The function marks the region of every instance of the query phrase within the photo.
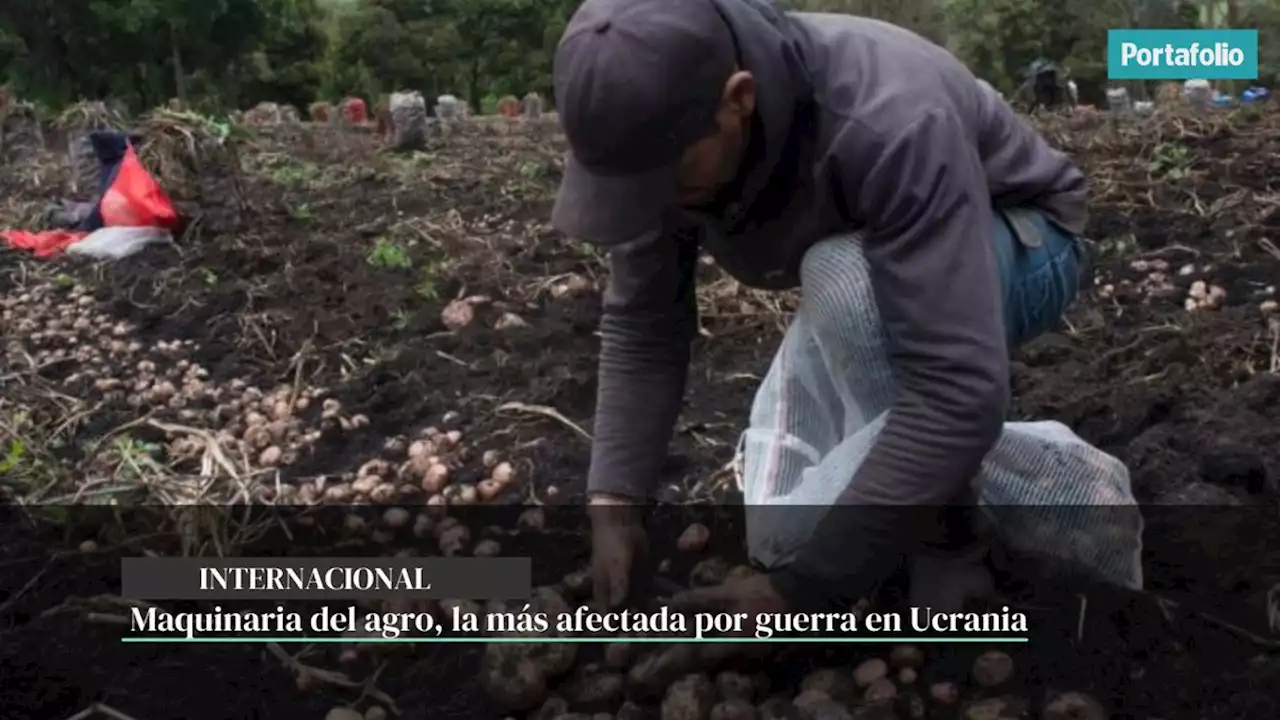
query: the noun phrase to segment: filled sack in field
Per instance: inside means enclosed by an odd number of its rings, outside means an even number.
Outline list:
[[[392,93],[389,105],[391,125],[391,148],[402,151],[420,149],[425,146],[428,136],[429,127],[427,110],[423,96],[415,91]]]
[[[748,546],[753,560],[769,567],[789,563],[828,512],[851,481],[876,442],[896,397],[896,380],[860,245],[852,241],[819,245],[825,255],[807,254],[801,269],[803,289],[820,288],[805,294],[754,402],[741,446]],[[1124,464],[1090,445],[1059,422],[1008,422],[969,487],[1005,547],[1043,560],[1053,574],[1078,575],[1138,590],[1143,582],[1141,558],[1143,522]]]

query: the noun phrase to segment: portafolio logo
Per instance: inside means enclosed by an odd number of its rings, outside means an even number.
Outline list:
[[[1108,78],[1115,80],[1151,80],[1232,79],[1251,80],[1257,78],[1257,30],[1168,30],[1126,29],[1108,31]]]

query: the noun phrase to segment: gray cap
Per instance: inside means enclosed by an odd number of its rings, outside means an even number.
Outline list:
[[[602,245],[622,244],[656,228],[678,191],[678,164],[685,149],[716,131],[715,116],[725,83],[735,70],[737,53],[732,31],[711,0],[585,0],[569,21],[553,62],[556,108],[571,150],[552,215],[553,224],[566,235]]]

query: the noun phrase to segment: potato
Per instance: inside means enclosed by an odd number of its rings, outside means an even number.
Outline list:
[[[571,643],[542,643],[531,645],[528,651],[529,657],[537,663],[546,677],[556,677],[564,674],[573,668],[577,655],[578,645]]]
[[[972,669],[972,676],[976,683],[983,687],[990,688],[1004,684],[1012,677],[1014,670],[1014,664],[1012,658],[1005,652],[992,650],[984,653],[975,660]]]
[[[440,463],[436,463],[429,466],[427,471],[423,478],[421,485],[424,491],[433,494],[441,492],[446,486],[448,482],[449,472],[448,467]]]
[[[689,553],[700,553],[705,549],[710,539],[710,530],[704,525],[700,523],[693,523],[684,530],[677,540],[677,548],[680,552]]]
[[[900,669],[897,676],[898,682],[904,685],[912,685],[918,678],[918,671],[909,667],[905,667]]]
[[[387,720],[388,714],[386,710],[380,706],[371,706],[364,712],[364,720]]]
[[[774,697],[766,701],[757,707],[757,717],[761,720],[800,720],[801,712],[791,702],[784,698]]]
[[[812,691],[820,692],[830,698],[842,703],[847,702],[853,698],[855,689],[852,679],[848,677],[842,672],[832,669],[820,669],[807,676],[801,683],[800,687],[801,693]]]
[[[870,703],[885,703],[894,699],[897,694],[897,689],[893,682],[886,678],[882,678],[873,682],[866,690],[863,698]]]
[[[258,459],[260,465],[267,467],[272,467],[279,464],[283,454],[282,449],[277,446],[270,446],[261,453]]]
[[[495,657],[486,655],[486,665],[482,672],[482,683],[492,698],[506,710],[523,711],[534,707],[542,701],[546,692],[546,679],[542,671],[534,661],[525,657]]]
[[[877,658],[872,658],[862,663],[856,667],[853,673],[853,678],[856,685],[860,688],[867,688],[875,681],[886,677],[888,673],[888,665],[884,660]]]
[[[346,707],[334,707],[325,715],[325,720],[364,720],[364,716],[354,709]]]
[[[588,570],[579,570],[566,575],[561,579],[560,587],[565,597],[574,600],[587,600],[593,595],[593,580],[591,574]]]
[[[710,716],[710,720],[756,720],[756,710],[750,701],[740,698],[722,701],[713,707]]]
[[[730,567],[723,558],[715,557],[703,561],[697,564],[690,573],[689,584],[694,587],[701,587],[717,585],[723,583],[727,577]]]
[[[389,508],[383,513],[382,522],[386,527],[393,529],[399,529],[405,527],[410,521],[412,516],[407,509],[396,507]]]
[[[540,531],[545,528],[545,514],[541,508],[535,507],[523,511],[517,520],[517,527],[522,530]]]
[[[629,695],[640,701],[652,700],[662,695],[665,688],[673,681],[696,667],[696,648],[689,644],[675,644],[655,653],[648,655],[632,666],[627,675],[627,690]]]
[[[481,502],[489,502],[501,494],[505,488],[503,484],[494,479],[490,478],[479,481],[475,487],[475,491],[478,498]]]
[[[723,671],[716,676],[715,683],[718,695],[723,700],[753,700],[756,693],[756,689],[752,678],[740,673],[729,671]]]
[[[546,613],[547,617],[554,623],[558,616],[572,613],[573,609],[565,599],[553,586],[541,586],[533,590],[532,597],[532,611]]]
[[[374,491],[382,482],[378,476],[358,476],[352,484],[352,489],[355,494],[366,496],[372,495]]]
[[[605,645],[603,656],[603,663],[605,668],[616,671],[624,671],[630,666],[633,655],[633,645],[623,642],[616,642]]]
[[[925,659],[923,650],[917,646],[911,645],[898,645],[891,650],[890,657],[890,662],[894,668],[912,668],[917,670],[923,667]]]
[[[806,720],[852,720],[851,715],[840,703],[822,693],[812,691],[801,694],[792,702]]]
[[[554,695],[547,698],[538,709],[532,713],[527,720],[556,720],[563,715],[569,713],[570,709],[569,704],[564,698]]]
[[[1045,706],[1043,720],[1106,720],[1108,714],[1100,703],[1088,695],[1078,692],[1068,692],[1057,696]]]
[[[940,682],[933,684],[930,688],[930,696],[939,703],[945,705],[951,705],[959,700],[960,693],[959,688],[955,683],[949,682]]]
[[[495,557],[501,552],[501,548],[498,542],[492,539],[485,539],[476,544],[471,554],[476,557]]]
[[[996,697],[979,700],[968,705],[964,709],[962,717],[966,720],[1001,720],[1007,717],[1022,717],[1024,708],[1019,707],[1020,703],[1013,699]]]
[[[714,687],[708,678],[701,674],[690,674],[673,683],[668,689],[661,705],[661,720],[706,720],[710,713],[714,702]]]
[[[633,702],[627,701],[620,707],[615,716],[616,720],[648,720],[649,714],[645,709]]]
[[[453,557],[462,554],[471,540],[470,530],[465,526],[459,524],[450,527],[440,534],[438,543],[441,553],[446,557]]]
[[[623,700],[624,688],[624,679],[622,675],[613,673],[596,673],[582,672],[572,678],[560,689],[566,699],[576,708],[589,712],[607,711],[615,707]]]
[[[494,467],[491,474],[491,478],[504,486],[513,481],[515,475],[513,466],[508,462],[501,462]]]

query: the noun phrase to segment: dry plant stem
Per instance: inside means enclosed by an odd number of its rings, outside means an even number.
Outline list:
[[[94,704],[79,712],[71,716],[66,720],[88,720],[98,715],[104,715],[115,720],[138,720],[138,719],[102,703],[94,703]]]
[[[382,665],[364,681],[355,681],[344,673],[327,670],[308,665],[287,653],[278,643],[266,643],[267,650],[291,671],[297,675],[339,687],[362,690],[357,702],[367,697],[375,699],[390,709],[393,714],[399,715],[400,712],[394,700],[384,692],[377,688],[375,684],[386,665]],[[299,656],[308,650],[304,647]]]
[[[512,412],[539,415],[555,420],[559,422],[589,442],[593,441],[592,436],[579,426],[571,421],[556,409],[547,406],[531,405],[519,402],[509,402],[497,408],[498,412]]]

